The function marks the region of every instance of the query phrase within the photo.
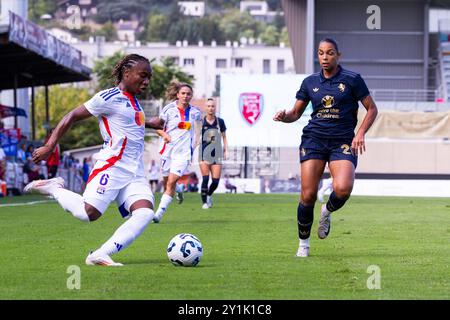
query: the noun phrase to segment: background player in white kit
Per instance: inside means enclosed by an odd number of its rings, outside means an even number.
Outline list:
[[[150,82],[152,71],[149,61],[144,57],[133,53],[124,57],[115,67],[112,75],[115,79],[117,87],[99,92],[87,102],[71,111],[61,120],[44,146],[37,149],[33,154],[33,161],[37,163],[47,158],[51,153],[59,140],[63,135],[75,122],[94,116],[98,118],[101,133],[104,140],[103,149],[93,156],[97,160],[90,174],[83,196],[68,190],[64,188],[64,180],[60,177],[47,180],[36,180],[26,186],[24,191],[28,192],[34,190],[44,194],[50,195],[56,199],[63,209],[70,212],[76,218],[83,221],[94,221],[101,217],[111,202],[116,200],[122,215],[130,216],[98,250],[90,253],[86,259],[87,265],[118,266],[123,265],[113,261],[110,256],[122,250],[132,243],[144,230],[154,217],[153,206],[154,198],[144,172],[143,156],[145,127],[157,129],[162,127],[160,119],[156,117],[145,122],[144,113],[135,96],[146,90]]]
[[[333,190],[333,179],[331,176],[330,178],[324,179],[322,179],[322,184],[319,190],[317,195],[318,199],[321,203],[325,203],[324,197],[325,193],[325,192],[329,191],[331,193]]]
[[[168,100],[174,100],[163,108],[160,117],[164,123],[164,130],[157,130],[157,132],[162,138],[162,144],[160,152],[161,156],[161,161],[162,175],[164,179],[165,192],[163,194],[158,208],[153,219],[155,223],[159,222],[173,199],[177,182],[184,173],[191,162],[193,151],[200,141],[201,119],[201,112],[196,108],[190,105],[193,94],[192,88],[189,84],[183,83],[172,82],[167,91],[167,96]]]

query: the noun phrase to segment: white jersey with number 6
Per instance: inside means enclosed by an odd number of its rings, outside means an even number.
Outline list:
[[[128,92],[122,91],[117,87],[99,92],[88,101],[84,105],[88,111],[98,119],[101,134],[104,140],[103,147],[93,158],[97,160],[107,161],[109,167],[115,166],[137,175],[144,175],[143,159],[145,126],[145,118],[144,113],[136,98]],[[91,176],[96,173],[92,171]]]

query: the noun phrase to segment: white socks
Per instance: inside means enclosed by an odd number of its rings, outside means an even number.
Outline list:
[[[140,208],[133,211],[130,218],[119,227],[115,232],[110,239],[105,242],[100,248],[92,254],[98,254],[111,256],[111,255],[116,253],[130,245],[145,229],[150,222],[152,221],[154,214],[153,210],[146,208]]]
[[[309,240],[311,239],[307,238],[309,239],[300,239],[300,244],[298,244],[302,247],[307,247],[311,246],[309,244]]]
[[[164,193],[161,198],[159,206],[156,213],[158,215],[163,214],[166,210],[168,206],[169,206],[173,199],[174,198],[170,196],[165,193]]]
[[[76,218],[82,221],[89,222],[89,217],[85,210],[84,200],[82,196],[76,193],[66,189],[62,188],[56,188],[51,190],[51,194],[58,202],[64,210],[69,212]]]

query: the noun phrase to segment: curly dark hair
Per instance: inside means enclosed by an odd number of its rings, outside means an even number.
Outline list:
[[[150,66],[150,61],[146,58],[143,56],[136,54],[131,54],[124,56],[114,67],[111,76],[114,80],[115,84],[118,85],[122,80],[124,71],[131,68],[140,62],[145,62],[149,64]]]

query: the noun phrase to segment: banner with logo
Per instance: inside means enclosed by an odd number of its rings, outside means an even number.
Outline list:
[[[298,147],[303,128],[309,120],[312,109],[309,105],[299,120],[293,123],[282,123],[273,121],[273,117],[276,112],[283,109],[289,110],[293,108],[296,100],[296,93],[306,75],[289,74],[221,74],[220,105],[220,116],[224,119],[227,129],[226,133],[229,145],[239,147],[247,146],[252,147],[264,146],[269,147]]]
[[[78,72],[82,72],[82,58],[81,51],[58,39],[37,25],[23,18],[12,12],[9,12],[9,41],[13,42],[53,61]]]

